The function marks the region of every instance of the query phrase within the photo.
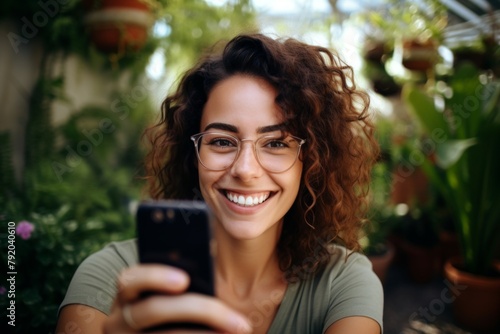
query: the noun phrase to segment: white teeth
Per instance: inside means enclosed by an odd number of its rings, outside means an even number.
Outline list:
[[[267,194],[263,194],[258,197],[256,195],[255,197],[251,196],[246,197],[242,195],[239,195],[227,192],[226,197],[231,201],[240,205],[245,206],[254,206],[260,204],[265,201],[269,197],[269,193]]]

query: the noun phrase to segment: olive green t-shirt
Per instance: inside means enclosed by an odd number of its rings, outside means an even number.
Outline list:
[[[383,291],[381,283],[372,270],[370,261],[363,255],[358,253],[352,253],[346,260],[346,249],[340,246],[333,246],[331,259],[325,269],[308,278],[307,269],[299,269],[296,273],[300,279],[295,282],[289,284],[268,333],[307,334],[323,333],[332,323],[345,317],[354,316],[362,316],[371,318],[378,322],[382,329],[383,305]],[[112,243],[98,252],[88,257],[77,269],[60,308],[70,304],[83,304],[97,309],[104,313],[109,314],[117,290],[116,279],[122,269],[138,263],[136,239],[124,241]],[[259,309],[248,316],[251,323],[257,324],[265,315],[271,303],[279,303],[279,297],[270,295],[269,300],[255,306]]]

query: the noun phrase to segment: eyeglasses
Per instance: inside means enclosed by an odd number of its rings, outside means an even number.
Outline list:
[[[273,135],[260,137],[256,140],[245,139],[241,140],[233,136],[224,133],[210,132],[203,132],[190,137],[194,143],[199,161],[206,169],[213,171],[222,171],[232,166],[237,159],[242,148],[243,142],[248,141],[253,143],[255,155],[260,165],[269,172],[278,173],[284,172],[290,169],[295,163],[300,152],[301,147],[305,142],[305,140],[290,135],[284,136],[279,136]]]

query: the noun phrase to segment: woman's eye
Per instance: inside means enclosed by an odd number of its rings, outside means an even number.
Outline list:
[[[267,148],[268,147],[273,148],[284,148],[288,147],[287,143],[283,140],[271,140],[266,143]]]
[[[236,146],[233,142],[232,140],[223,138],[219,138],[211,141],[210,144],[215,146],[226,147]]]

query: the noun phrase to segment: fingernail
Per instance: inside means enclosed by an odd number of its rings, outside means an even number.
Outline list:
[[[187,275],[180,271],[177,271],[173,270],[168,274],[167,278],[168,282],[174,284],[182,284],[186,283],[187,279]]]

